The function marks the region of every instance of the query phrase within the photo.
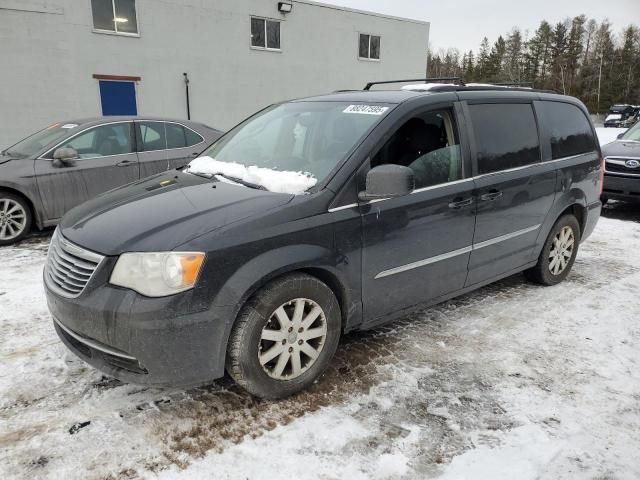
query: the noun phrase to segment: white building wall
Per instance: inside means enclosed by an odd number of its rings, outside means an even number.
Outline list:
[[[388,17],[305,1],[294,1],[293,12],[286,15],[278,13],[276,0],[136,0],[140,37],[128,37],[94,32],[90,0],[0,0],[0,147],[4,147],[55,121],[101,115],[98,82],[92,74],[140,76],[137,88],[138,114],[186,118],[183,72],[187,72],[191,81],[191,118],[225,130],[258,109],[274,102],[341,89],[360,89],[367,81],[424,76],[429,29],[428,23]],[[281,53],[250,49],[250,15],[281,20]],[[358,32],[381,35],[381,60],[377,62],[358,59]]]

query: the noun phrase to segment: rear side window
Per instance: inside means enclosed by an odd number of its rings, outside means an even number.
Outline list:
[[[166,131],[167,149],[182,148],[186,147],[186,139],[184,130],[182,126],[180,125],[169,123],[165,123]]]
[[[559,102],[540,101],[536,103],[536,108],[540,113],[541,120],[550,134],[552,160],[595,151],[595,143],[591,127],[584,113],[575,105]]]
[[[469,106],[473,127],[477,152],[478,174],[484,174],[524,166],[540,162],[540,147],[536,122],[531,104],[480,104]]]
[[[203,141],[203,138],[197,133],[190,129],[185,127],[184,129],[186,138],[186,146],[192,146],[197,144]]]
[[[137,122],[139,127],[139,147],[140,151],[154,151],[158,150],[182,148],[194,145],[203,141],[203,138],[195,132],[178,124],[166,122],[140,121],[142,122]]]

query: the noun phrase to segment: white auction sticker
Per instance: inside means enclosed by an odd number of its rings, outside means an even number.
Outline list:
[[[64,125],[63,125],[59,128],[68,129],[72,129],[78,126],[78,124],[66,124]]]
[[[373,115],[382,115],[390,108],[382,106],[374,105],[364,105],[361,104],[357,105],[351,105],[346,108],[342,113],[351,113]]]

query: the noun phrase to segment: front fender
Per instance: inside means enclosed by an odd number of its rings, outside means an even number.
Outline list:
[[[351,305],[354,295],[346,288],[347,284],[341,272],[337,267],[343,260],[336,253],[329,249],[318,245],[302,244],[273,249],[263,253],[243,264],[235,273],[231,275],[214,297],[210,310],[217,313],[218,321],[224,319],[224,327],[222,336],[219,340],[220,348],[216,349],[219,356],[217,364],[224,365],[227,344],[232,328],[241,309],[249,298],[263,286],[271,280],[290,272],[304,270],[322,271],[326,275],[334,279],[341,289],[342,305]],[[336,288],[336,284],[329,287]]]
[[[340,263],[340,259],[336,253],[328,248],[317,245],[302,244],[282,247],[265,252],[244,263],[235,273],[231,275],[216,295],[213,301],[213,306],[217,307],[234,305],[240,307],[245,303],[247,299],[263,285],[272,279],[292,271],[311,268],[318,268],[326,271],[342,281],[340,271],[335,267]]]

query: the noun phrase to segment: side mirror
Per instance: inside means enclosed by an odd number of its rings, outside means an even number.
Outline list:
[[[400,197],[410,194],[414,189],[415,183],[413,170],[407,167],[390,164],[385,165],[381,165],[370,170],[366,177],[366,190],[359,193],[358,197],[362,201],[368,201],[378,199]]]
[[[54,162],[54,166],[69,166],[73,165],[78,157],[78,153],[75,149],[67,147],[55,149],[53,156]]]

